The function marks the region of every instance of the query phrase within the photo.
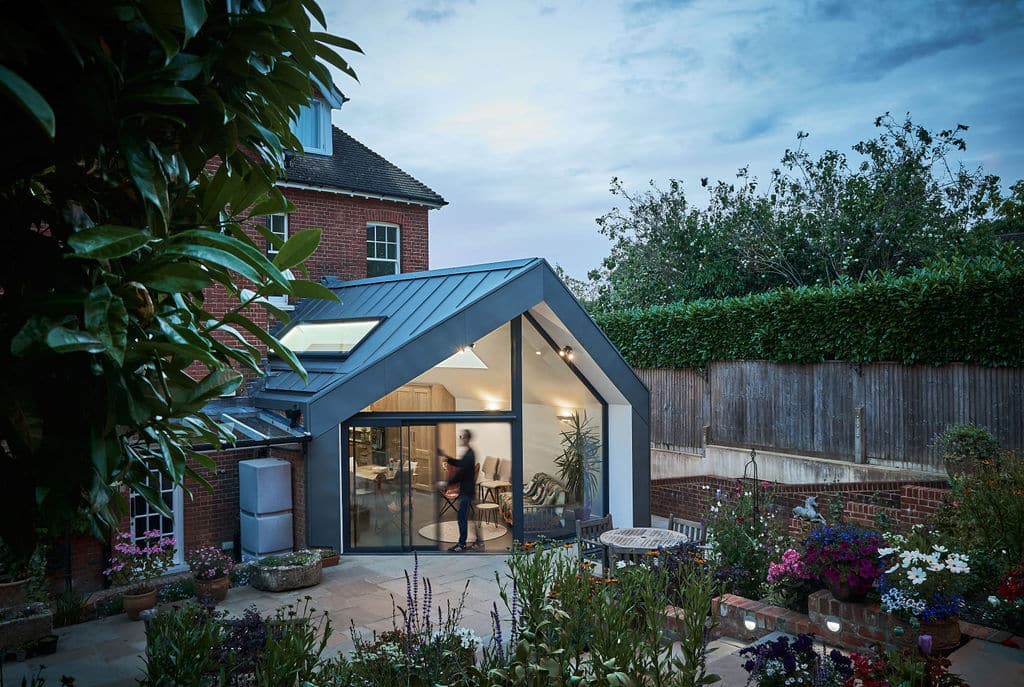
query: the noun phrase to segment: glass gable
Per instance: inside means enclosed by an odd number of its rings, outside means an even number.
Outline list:
[[[560,351],[556,350],[525,317],[522,326],[523,418],[524,535],[564,536],[570,522],[565,510],[573,510],[577,517],[599,516],[605,514],[603,461],[604,415],[602,403],[580,379]]]

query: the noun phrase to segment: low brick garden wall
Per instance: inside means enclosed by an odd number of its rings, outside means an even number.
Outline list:
[[[932,521],[949,493],[946,482],[942,480],[921,480],[917,481],[865,482],[821,484],[772,484],[771,489],[780,517],[789,518],[794,506],[802,505],[808,496],[817,497],[819,509],[828,517],[829,500],[840,497],[844,502],[843,519],[847,522],[872,527],[878,515],[884,512],[900,529],[908,529],[913,525]],[[683,518],[700,521],[706,516],[709,502],[714,503],[716,490],[729,495],[737,484],[737,479],[712,476],[696,476],[651,481],[651,514],[666,517],[673,514]]]
[[[865,650],[877,644],[892,648],[907,644],[894,630],[897,626],[906,629],[906,625],[880,609],[877,603],[848,603],[835,600],[826,589],[811,594],[808,598],[809,614],[805,615],[780,607],[730,594],[717,597],[712,601],[712,612],[718,622],[718,634],[752,642],[775,631],[794,635],[804,633],[813,634],[827,643],[850,650]],[[960,622],[961,634],[972,638],[1024,649],[1024,638],[1005,631],[996,630],[965,622]],[[839,622],[839,630],[833,633],[826,624],[829,619]],[[677,611],[670,609],[667,613],[669,625],[676,622]]]

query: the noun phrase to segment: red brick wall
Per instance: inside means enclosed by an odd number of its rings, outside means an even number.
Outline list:
[[[304,229],[319,228],[323,230],[318,250],[307,260],[308,278],[296,272],[296,276],[316,281],[330,275],[345,280],[366,278],[366,223],[376,221],[399,225],[401,273],[423,271],[429,268],[428,208],[394,202],[349,197],[342,194],[291,188],[283,188],[284,195],[297,207],[288,217],[289,237]],[[224,287],[214,286],[204,292],[206,310],[218,316],[237,304],[237,300],[229,297]],[[261,307],[251,307],[244,314],[266,330],[276,324]],[[243,224],[244,231],[262,248],[266,248],[266,241],[255,228],[256,224],[264,224],[265,217],[257,217]],[[196,363],[188,369],[189,374],[198,379],[208,374],[203,365]],[[247,340],[266,356],[266,347],[255,337],[247,334]],[[257,377],[254,372],[248,372],[238,395],[245,395],[245,387]],[[226,343],[235,343],[231,336],[223,335],[221,339]],[[237,283],[244,285],[246,280],[239,278]]]
[[[200,486],[190,484],[193,494],[190,500],[186,495],[184,507],[184,535],[186,552],[201,546],[215,546],[220,548],[224,542],[235,542],[240,531],[238,462],[245,460],[267,457],[283,458],[292,464],[293,536],[297,547],[305,546],[305,494],[304,463],[301,448],[296,445],[293,450],[275,447],[227,451],[209,454],[217,463],[216,475],[202,468],[196,470],[214,486],[212,493]]]
[[[311,228],[323,228],[320,248],[307,262],[310,280],[318,280],[326,276],[334,276],[346,280],[366,278],[366,223],[371,222],[384,222],[398,225],[400,230],[401,273],[428,270],[428,211],[426,207],[393,202],[349,197],[341,194],[289,188],[283,188],[284,195],[297,207],[288,218],[289,235]],[[261,237],[257,244],[265,245]]]
[[[871,482],[823,484],[771,485],[774,503],[779,507],[779,515],[788,520],[794,506],[803,504],[805,497],[816,496],[820,510],[828,517],[829,500],[839,497],[844,501],[844,520],[872,527],[879,513],[884,512],[902,529],[916,524],[928,522],[937,514],[949,492],[944,481],[923,480],[915,482]],[[684,518],[701,521],[706,515],[708,506],[714,502],[717,489],[726,495],[731,494],[738,484],[736,479],[706,476],[652,480],[651,494],[652,514],[666,517],[672,514]],[[799,521],[794,521],[791,530],[795,534],[804,529]]]
[[[105,580],[101,572],[106,566],[106,553],[103,543],[88,534],[71,534],[71,582],[74,589],[84,592],[102,589]],[[51,588],[56,594],[64,590],[67,576],[67,554],[66,541],[62,536],[52,541],[47,563],[47,578]]]
[[[291,475],[293,510],[293,534],[296,549],[307,547],[308,543],[306,537],[306,508],[305,463],[303,450],[298,444],[288,446],[278,446],[270,448],[270,457],[286,460],[292,465]]]

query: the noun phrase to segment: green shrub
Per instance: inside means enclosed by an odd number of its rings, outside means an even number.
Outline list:
[[[1024,260],[1009,251],[1001,256],[943,263],[900,277],[877,274],[862,282],[825,287],[785,288],[739,298],[682,302],[664,306],[596,314],[595,319],[632,366],[643,368],[704,368],[709,362],[744,359],[791,363],[809,363],[833,360],[856,362],[890,361],[908,365],[962,362],[991,366],[1024,366],[1024,319],[1020,315],[1020,293],[1024,292]]]
[[[147,622],[146,676],[140,683],[145,687],[156,687],[186,685],[201,687],[225,687],[229,685],[251,685],[255,687],[274,687],[303,684],[312,681],[321,663],[321,657],[333,629],[326,613],[317,616],[308,596],[304,601],[277,609],[274,617],[264,619],[253,606],[239,618],[228,619],[224,612],[216,612],[213,608],[193,603],[162,609]]]
[[[225,630],[211,609],[206,607],[189,604],[182,607],[157,613],[146,625],[147,646],[145,659],[146,669],[145,679],[140,683],[145,687],[169,687],[179,685],[216,685],[225,684],[227,668],[218,661],[218,650],[225,635]]]
[[[479,685],[672,685],[691,687],[717,681],[717,676],[705,675],[706,635],[714,620],[710,615],[711,597],[721,592],[712,570],[695,562],[684,571],[660,563],[665,552],[650,556],[648,563],[617,567],[612,578],[595,578],[573,553],[558,543],[541,542],[533,548],[516,547],[509,559],[508,584],[502,585],[500,595],[511,617],[511,629],[504,633],[496,606],[492,613],[496,633],[479,670],[472,672]],[[687,614],[681,637],[681,650],[687,664],[672,654],[665,628],[665,608],[673,594],[682,598]],[[670,589],[676,583],[681,589]]]
[[[963,549],[975,551],[989,558],[989,562],[998,561],[1004,564],[1003,568],[1024,559],[1024,456],[1006,452],[1001,460],[982,464],[979,469],[969,474],[958,474],[950,477],[951,491],[949,503],[941,521]]]
[[[86,619],[85,595],[73,589],[69,588],[53,599],[52,605],[54,616],[54,624],[59,627],[81,623]]]
[[[718,575],[725,585],[728,592],[753,599],[761,598],[767,590],[768,565],[780,557],[788,541],[782,521],[771,514],[774,508],[772,493],[762,486],[737,480],[730,494],[722,493],[708,507],[706,522],[710,552],[709,556],[713,561]],[[755,506],[754,489],[759,489]]]
[[[947,471],[951,475],[972,472],[988,463],[997,462],[1001,452],[999,440],[985,428],[968,423],[950,427],[937,436],[936,444]]]

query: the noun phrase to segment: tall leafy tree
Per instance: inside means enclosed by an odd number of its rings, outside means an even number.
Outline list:
[[[878,135],[852,146],[855,157],[830,149],[815,159],[802,146],[807,133],[797,134],[801,145],[785,152],[780,165],[763,185],[743,167],[733,182],[701,180],[709,195],[703,206],[689,202],[679,181],[672,180],[667,192],[654,187],[643,194],[631,195],[616,178],[611,191],[626,201],[625,208],[616,208],[597,220],[600,231],[614,241],[611,252],[580,290],[589,292],[591,305],[598,310],[644,306],[680,300],[741,295],[778,286],[797,286],[861,280],[874,271],[904,274],[930,259],[991,253],[996,247],[994,217],[1013,217],[1014,203],[1001,198],[997,177],[967,167],[953,158],[966,148],[964,125],[934,133],[906,118],[900,121],[887,114],[875,119]]]
[[[193,466],[213,467],[209,459],[189,448],[196,441],[216,443],[228,437],[202,410],[208,400],[238,388],[245,371],[260,372],[260,340],[301,371],[297,359],[251,320],[252,307],[270,308],[259,297],[274,294],[331,297],[319,284],[285,278],[285,269],[299,267],[318,245],[319,231],[300,232],[282,246],[272,263],[240,226],[248,217],[291,209],[275,185],[287,153],[302,153],[289,125],[316,90],[331,83],[328,63],[355,77],[339,50],[359,50],[353,42],[317,30],[326,23],[315,0],[86,0],[74,3],[41,1],[6,4],[0,31],[0,97],[5,113],[5,153],[0,165],[0,458],[4,479],[0,536],[11,546],[26,549],[38,527],[59,531],[85,514],[98,534],[116,524],[125,511],[123,489],[131,487],[160,508],[165,508],[145,480],[154,469],[181,483],[185,477],[205,483]],[[204,304],[203,289],[220,284],[236,302],[225,315],[214,314]],[[197,381],[185,373],[196,362],[206,371]]]

